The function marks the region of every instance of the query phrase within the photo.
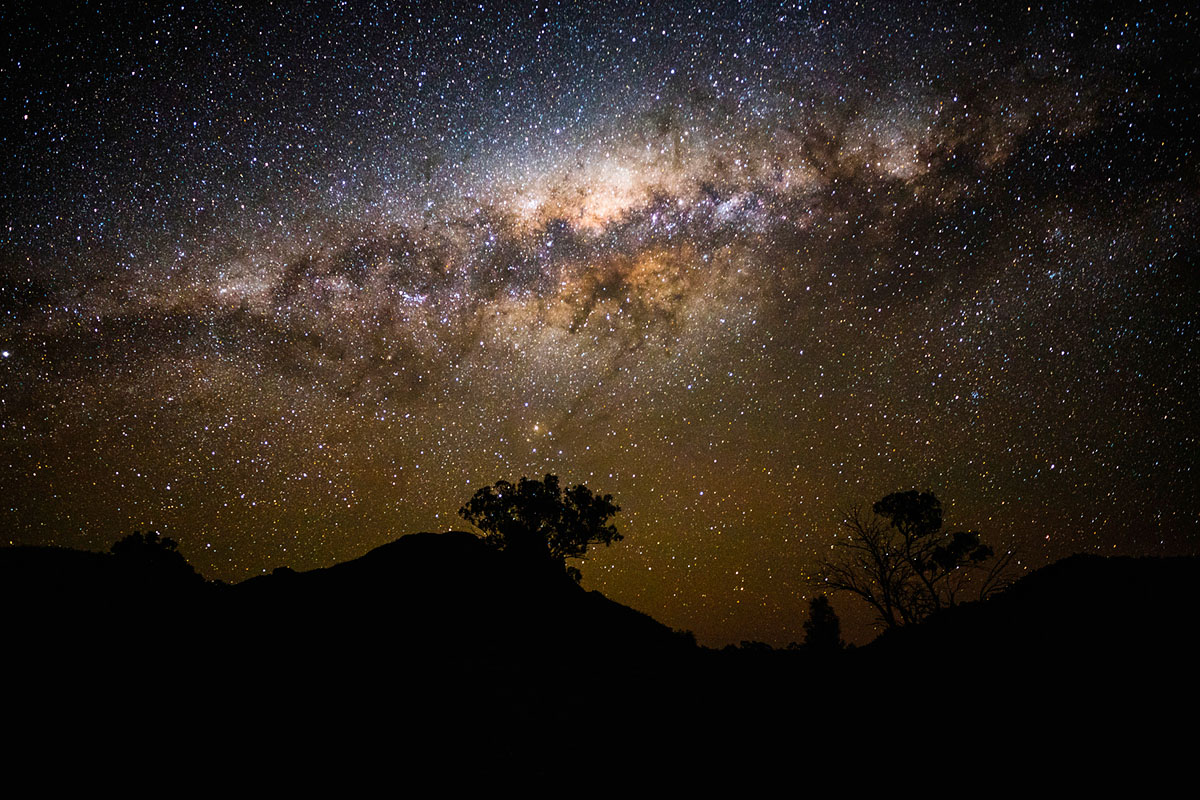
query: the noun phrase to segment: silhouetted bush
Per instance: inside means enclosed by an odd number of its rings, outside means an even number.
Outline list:
[[[164,577],[170,577],[184,579],[201,579],[198,574],[177,549],[177,542],[154,531],[149,531],[143,534],[135,531],[112,545],[110,549],[110,554],[128,566]]]
[[[804,646],[814,651],[829,652],[841,650],[844,646],[841,636],[840,621],[827,596],[822,594],[811,599],[809,603],[809,617],[803,624],[805,633]]]

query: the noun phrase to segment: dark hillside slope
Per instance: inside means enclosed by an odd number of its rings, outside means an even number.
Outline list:
[[[421,684],[420,702],[459,702],[455,697],[469,696],[472,703],[494,690],[536,698],[549,682],[559,681],[576,691],[603,676],[625,678],[654,664],[695,654],[694,644],[651,618],[584,589],[558,571],[530,568],[492,549],[467,532],[408,535],[351,561],[307,572],[279,571],[230,586],[101,554],[46,548],[0,549],[0,595],[10,620],[5,632],[10,665],[31,682],[121,681],[151,665],[181,688],[200,686],[220,697],[252,697],[282,705],[297,697],[373,691],[378,685]]]
[[[1104,652],[1116,657],[1146,649],[1164,652],[1190,651],[1200,604],[1200,558],[1136,558],[1075,555],[1031,573],[987,601],[964,604],[932,616],[921,625],[884,634],[869,647],[885,654],[925,649],[940,653],[949,649],[996,655],[1011,651],[1061,658],[1091,658]]]
[[[223,599],[240,616],[237,626],[252,645],[256,632],[268,627],[280,635],[302,639],[326,636],[342,644],[412,658],[448,653],[463,655],[501,651],[552,650],[558,653],[616,654],[635,651],[679,650],[680,637],[645,615],[584,590],[560,572],[531,569],[494,550],[467,532],[407,535],[351,561],[304,573],[282,570],[232,586]]]
[[[1200,560],[1074,557],[1031,574],[987,602],[963,605],[853,651],[826,655],[765,649],[708,652],[645,615],[580,588],[561,573],[529,568],[490,548],[468,533],[408,535],[352,561],[304,573],[283,570],[230,586],[101,554],[42,548],[0,548],[0,599],[5,603],[4,666],[9,726],[31,740],[86,731],[90,744],[155,735],[206,753],[211,748],[289,763],[371,755],[383,764],[402,751],[410,769],[455,771],[469,741],[469,763],[503,776],[568,777],[602,749],[626,742],[621,765],[670,770],[685,762],[693,772],[792,769],[799,757],[831,769],[860,756],[844,746],[871,730],[901,759],[913,746],[968,756],[985,747],[1020,746],[1079,758],[1096,746],[1132,747],[1129,730],[1158,747],[1162,732],[1195,711],[1193,636]]]
[[[945,695],[974,696],[1027,707],[1041,703],[1052,704],[1083,719],[1122,716],[1147,723],[1152,708],[1196,709],[1197,691],[1193,684],[1197,663],[1193,641],[1200,612],[1200,559],[1193,557],[1167,558],[1134,558],[1075,555],[1030,574],[987,601],[966,604],[940,612],[918,626],[885,633],[859,653],[867,668],[886,667],[896,676]]]

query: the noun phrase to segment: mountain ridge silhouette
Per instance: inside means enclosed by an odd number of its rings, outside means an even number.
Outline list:
[[[1200,558],[1142,559],[1077,556],[1030,573],[993,598],[948,609],[916,627],[888,633],[867,646],[830,654],[760,648],[713,650],[552,570],[531,567],[464,532],[410,534],[346,562],[303,572],[282,569],[232,585],[164,574],[110,555],[46,547],[0,548],[0,599],[9,613],[3,636],[10,729],[37,731],[63,720],[103,720],[105,736],[137,736],[153,730],[197,749],[219,742],[274,759],[391,756],[400,736],[412,768],[455,773],[465,755],[451,745],[467,731],[488,747],[467,759],[491,775],[554,781],[573,775],[581,753],[604,742],[639,742],[619,757],[651,769],[682,763],[701,771],[723,764],[771,771],[804,752],[816,763],[851,768],[862,754],[842,746],[877,726],[904,724],[893,748],[937,741],[951,753],[1027,740],[1078,755],[1102,745],[1130,725],[1151,742],[1166,716],[1195,706],[1188,632],[1196,613]],[[983,723],[972,739],[945,739],[945,717],[949,713],[983,715]]]

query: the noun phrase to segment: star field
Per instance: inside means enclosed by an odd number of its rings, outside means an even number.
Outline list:
[[[160,529],[206,577],[237,580],[283,565],[303,570],[351,558],[407,532],[467,527],[454,512],[481,485],[551,472],[615,496],[624,541],[583,563],[584,584],[711,643],[798,640],[814,561],[834,543],[838,509],[911,487],[937,492],[954,527],[974,528],[1032,569],[1076,551],[1148,556],[1198,552],[1197,510],[1196,14],[1183,4],[723,3],[345,3],[102,5],[3,11],[0,278],[0,512],[9,543],[104,548],[133,529]],[[870,638],[867,613],[837,601],[851,639]]]

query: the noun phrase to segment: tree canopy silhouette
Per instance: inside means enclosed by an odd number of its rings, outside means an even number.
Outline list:
[[[822,593],[809,600],[809,616],[802,625],[805,632],[804,645],[814,651],[825,652],[841,650],[845,646],[841,636],[840,621],[827,596]]]
[[[190,578],[200,576],[177,549],[177,543],[169,537],[163,537],[156,531],[139,532],[135,531],[110,546],[110,553],[126,564],[164,574]]]
[[[492,486],[479,489],[459,511],[460,516],[484,532],[484,540],[496,547],[533,562],[541,561],[557,565],[576,581],[582,579],[578,568],[565,566],[568,558],[583,559],[590,544],[602,543],[607,546],[624,538],[609,521],[621,509],[612,502],[612,495],[596,495],[585,485],[577,485],[564,491],[560,489],[558,477],[548,473],[542,481],[522,477],[516,485],[501,480]]]
[[[850,593],[872,605],[878,621],[888,629],[917,623],[936,610],[957,604],[965,590],[973,587],[981,598],[1003,586],[1004,573],[1011,560],[1011,551],[998,559],[974,531],[942,532],[942,506],[934,494],[911,491],[890,494],[874,504],[870,516],[860,509],[850,509],[841,521],[846,536],[835,543],[833,555],[822,561],[815,582],[832,590]]]

